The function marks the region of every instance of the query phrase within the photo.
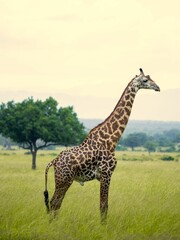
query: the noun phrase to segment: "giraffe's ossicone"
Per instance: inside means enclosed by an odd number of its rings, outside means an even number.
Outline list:
[[[160,89],[150,77],[149,75],[145,76],[142,69],[140,69],[140,74],[132,79],[127,86],[112,113],[100,124],[91,130],[84,141],[80,145],[67,150],[63,151],[47,165],[45,173],[45,189],[44,193],[47,212],[52,211],[55,213],[60,207],[66,192],[73,182],[74,180],[79,182],[82,186],[87,181],[97,179],[100,183],[100,203],[101,221],[103,222],[106,220],[108,207],[108,195],[111,176],[116,166],[115,148],[126,127],[131,111],[136,93],[140,89],[152,89],[156,91],[160,91]],[[55,191],[49,205],[49,200],[47,188],[47,177],[48,171],[51,166],[54,166],[55,178]]]

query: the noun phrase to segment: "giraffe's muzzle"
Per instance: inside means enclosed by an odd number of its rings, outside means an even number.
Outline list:
[[[160,93],[160,88],[157,84],[156,86],[155,91],[159,91]]]

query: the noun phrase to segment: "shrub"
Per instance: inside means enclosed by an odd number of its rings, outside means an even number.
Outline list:
[[[166,161],[173,161],[174,159],[174,157],[170,156],[163,156],[162,155],[161,160]]]
[[[31,153],[32,152],[28,151],[23,154],[25,155],[30,155]]]

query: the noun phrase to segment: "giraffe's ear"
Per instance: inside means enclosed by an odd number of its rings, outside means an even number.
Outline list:
[[[140,70],[140,74],[143,75],[144,75],[144,73],[142,69],[143,68],[138,69]]]

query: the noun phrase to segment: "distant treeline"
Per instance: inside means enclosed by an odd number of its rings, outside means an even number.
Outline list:
[[[169,152],[180,151],[180,130],[176,129],[170,129],[172,130],[165,131],[162,133],[157,133],[153,135],[150,135],[143,132],[132,133],[128,134],[124,137],[121,138],[119,143],[117,149],[122,150],[126,150],[128,146],[129,147],[133,150],[137,147],[144,147],[149,152],[155,152],[156,150]]]

